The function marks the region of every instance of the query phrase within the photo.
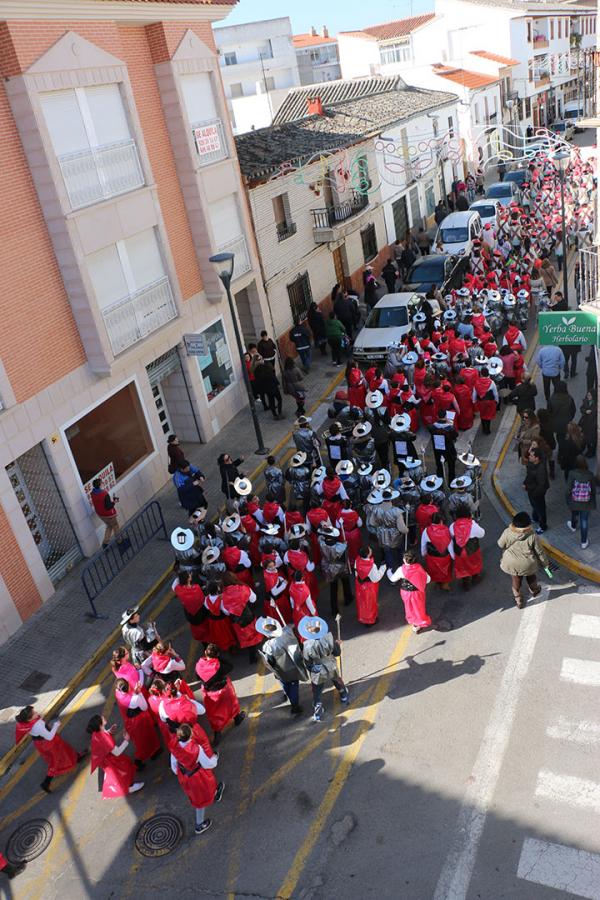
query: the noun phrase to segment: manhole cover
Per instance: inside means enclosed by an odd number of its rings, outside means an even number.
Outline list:
[[[35,670],[33,670],[22,683],[19,688],[29,693],[37,693],[49,679],[51,675]]]
[[[21,825],[10,837],[6,848],[6,856],[13,865],[22,862],[29,862],[37,858],[48,848],[53,836],[53,828],[50,822],[44,819],[35,819]]]
[[[147,819],[138,830],[135,840],[136,849],[145,857],[159,857],[170,853],[174,851],[183,837],[183,826],[181,822],[176,816],[168,814],[160,814]]]

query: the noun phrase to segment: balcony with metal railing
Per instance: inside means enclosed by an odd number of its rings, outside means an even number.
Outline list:
[[[326,207],[312,210],[313,220],[313,233],[316,243],[328,242],[343,236],[356,228],[354,222],[347,228],[343,227],[348,221],[360,215],[369,206],[369,199],[368,194],[364,193],[353,192],[349,199]]]
[[[200,165],[205,166],[230,157],[223,123],[219,117],[207,120],[192,123],[191,127]]]
[[[297,227],[294,222],[285,221],[276,223],[276,233],[278,242],[282,242],[296,233]]]
[[[242,235],[218,247],[217,252],[230,252],[234,254],[234,265],[232,277],[233,282],[251,269],[251,262],[245,237]]]
[[[78,209],[141,187],[144,183],[144,178],[135,141],[131,139],[58,156],[58,161],[72,209]]]
[[[178,314],[168,277],[166,275],[123,299],[101,310],[113,353],[116,356],[172,320],[176,318]]]

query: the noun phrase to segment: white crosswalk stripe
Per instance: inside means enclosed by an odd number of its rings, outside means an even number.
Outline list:
[[[589,809],[600,814],[600,783],[584,779],[574,776],[557,774],[548,770],[539,770],[535,794],[553,802],[583,809]]]
[[[569,632],[570,636],[577,636],[595,639],[600,639],[600,616],[577,614],[572,614]]]
[[[562,680],[582,685],[593,686],[600,686],[600,661],[573,658],[565,657],[562,664],[560,676]]]
[[[580,744],[593,744],[600,743],[600,722],[586,721],[587,720],[571,721],[566,718],[561,716],[552,724],[546,728],[546,734],[550,737],[558,740],[569,741]]]
[[[591,900],[600,900],[600,856],[570,847],[531,838],[527,838],[524,842],[520,857],[517,875],[521,879]]]

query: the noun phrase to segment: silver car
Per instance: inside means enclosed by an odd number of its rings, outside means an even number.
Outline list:
[[[386,294],[378,301],[369,314],[363,327],[355,339],[352,351],[353,357],[358,361],[371,361],[376,362],[383,361],[387,358],[389,346],[400,341],[405,334],[412,328],[408,303],[417,304],[420,298],[417,294],[410,292]]]

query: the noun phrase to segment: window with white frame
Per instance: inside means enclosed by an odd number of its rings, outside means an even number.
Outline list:
[[[209,215],[213,233],[216,252],[234,252],[234,260],[233,279],[238,277],[249,270],[251,266],[241,218],[235,193],[210,203],[209,210]]]
[[[390,64],[400,62],[410,61],[411,57],[410,44],[409,40],[401,42],[397,42],[380,46],[379,50],[380,60],[380,64]]]
[[[180,76],[180,84],[188,121],[191,127],[200,164],[205,165],[225,158],[229,155],[225,133],[213,89],[213,82],[208,72]]]
[[[222,319],[218,320],[200,332],[204,339],[205,346],[203,355],[196,357],[207,396],[209,402],[213,400],[235,380],[229,347]]]
[[[177,311],[168,277],[166,273],[155,229],[150,228],[122,241],[107,246],[86,257],[88,270],[98,305],[102,314],[113,351],[116,355],[177,316]]]
[[[135,141],[131,133],[119,85],[114,83],[41,93],[40,102],[52,145],[60,166],[71,207],[79,208],[134,189],[144,184],[144,178]]]

